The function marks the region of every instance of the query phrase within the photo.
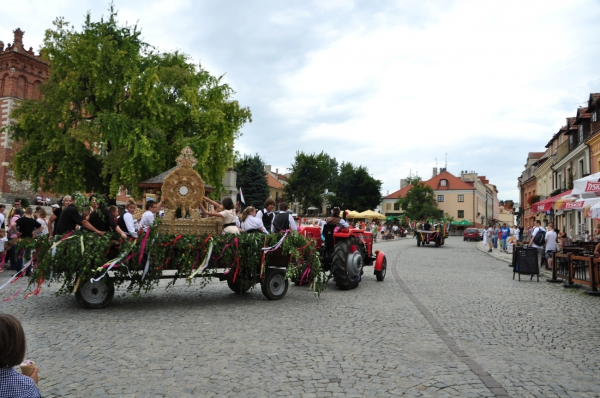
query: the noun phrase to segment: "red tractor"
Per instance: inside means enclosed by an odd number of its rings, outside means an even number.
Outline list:
[[[324,225],[322,233],[319,226],[300,226],[297,231],[305,236],[316,240],[322,265],[324,271],[329,272],[328,279],[333,278],[339,289],[346,290],[356,288],[360,282],[364,272],[362,267],[373,265],[377,281],[383,281],[385,277],[387,268],[387,260],[384,252],[373,252],[373,233],[354,228],[336,229],[336,225]]]

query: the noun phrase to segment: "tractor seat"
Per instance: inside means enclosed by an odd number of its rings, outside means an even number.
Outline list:
[[[324,225],[323,228],[324,243],[326,248],[329,249],[333,249],[334,245],[334,229],[338,226],[334,225]]]

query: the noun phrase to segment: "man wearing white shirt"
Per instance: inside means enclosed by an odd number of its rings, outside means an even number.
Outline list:
[[[147,211],[143,213],[140,224],[140,228],[145,231],[154,223],[156,214],[159,209],[159,205],[153,200],[148,200],[145,206],[146,210]]]
[[[552,270],[553,266],[553,252],[557,250],[557,234],[554,229],[554,225],[551,221],[548,225],[548,231],[547,229],[545,240],[546,240],[545,253],[547,261],[547,269]]]
[[[137,222],[133,219],[133,215],[138,205],[130,198],[127,205],[126,210],[120,218],[119,216],[118,225],[124,233],[130,237],[138,238],[137,230]]]
[[[541,261],[542,257],[544,254],[544,243],[540,246],[534,243],[535,237],[540,231],[544,231],[544,230],[541,226],[541,222],[538,220],[535,221],[535,226],[531,234],[531,238],[529,244],[531,247],[535,247],[537,249],[538,255],[538,266],[541,265]]]
[[[293,218],[291,214],[287,212],[288,206],[286,202],[280,202],[279,207],[280,213],[276,215],[271,226],[271,232],[274,233],[283,232],[289,229],[293,231],[297,231],[297,227]]]

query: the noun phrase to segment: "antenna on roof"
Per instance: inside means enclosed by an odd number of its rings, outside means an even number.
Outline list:
[[[435,158],[436,170],[438,166],[437,161],[437,157],[435,157]]]
[[[448,161],[447,153],[445,153],[445,169],[447,172],[447,159]]]

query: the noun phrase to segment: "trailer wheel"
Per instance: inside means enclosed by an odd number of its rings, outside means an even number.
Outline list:
[[[113,298],[115,290],[113,284],[107,276],[98,282],[90,282],[89,280],[84,282],[75,293],[75,297],[78,303],[85,309],[99,309],[104,308],[109,305]]]
[[[360,250],[350,253],[351,242],[348,238],[343,240],[339,240],[334,249],[331,266],[333,277],[335,282],[339,289],[344,290],[348,290],[356,288],[361,280],[360,273],[362,271],[363,261]]]
[[[244,280],[238,276],[234,284],[233,277],[236,271],[232,270],[227,274],[227,285],[234,293],[241,294],[245,293],[249,290],[252,285],[246,280]]]
[[[285,271],[281,270],[267,270],[266,275],[264,280],[261,284],[261,289],[263,294],[267,299],[272,300],[278,300],[284,297],[287,292],[289,283],[285,276]]]
[[[387,260],[385,256],[386,255],[384,255],[382,263],[382,269],[379,271],[374,271],[377,281],[384,281],[385,275],[386,277],[387,264]]]

